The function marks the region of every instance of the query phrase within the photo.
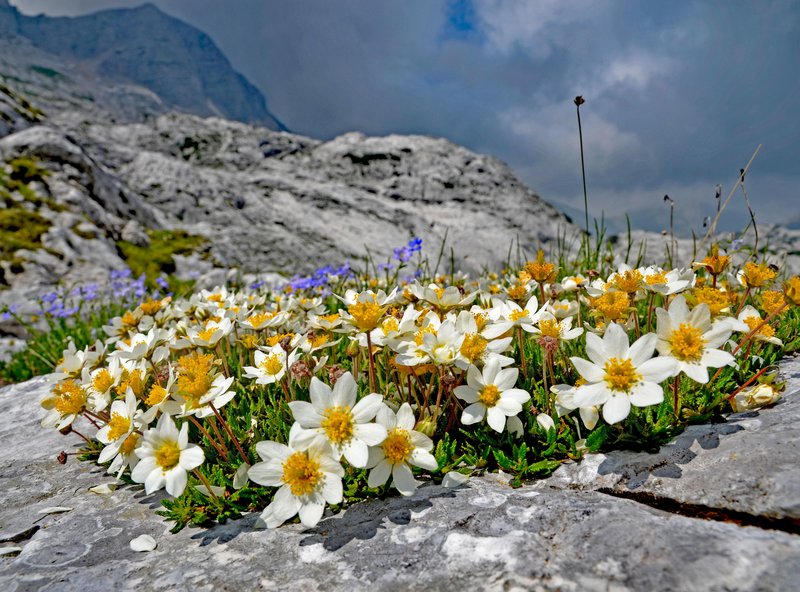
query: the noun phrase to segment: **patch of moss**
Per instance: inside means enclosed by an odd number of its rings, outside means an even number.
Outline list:
[[[19,194],[25,202],[29,202],[37,209],[45,207],[55,212],[59,212],[69,210],[66,206],[58,203],[51,198],[37,194],[28,184],[32,182],[46,183],[45,179],[50,173],[46,169],[42,168],[32,159],[24,157],[17,157],[7,162],[10,172],[4,168],[0,168],[0,198],[8,208],[15,207],[17,201],[12,198],[11,194],[15,192]]]
[[[147,230],[151,243],[149,247],[141,247],[125,241],[116,241],[117,249],[132,271],[137,276],[143,273],[151,284],[161,275],[174,273],[176,266],[173,255],[187,255],[200,252],[207,256],[210,245],[203,236],[194,235],[182,230]]]
[[[43,247],[41,239],[42,235],[50,229],[51,223],[39,214],[17,207],[0,210],[0,260],[10,261],[18,268],[22,264],[14,254],[21,249],[36,250]]]

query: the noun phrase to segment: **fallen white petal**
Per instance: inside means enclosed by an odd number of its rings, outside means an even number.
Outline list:
[[[98,494],[108,494],[113,492],[116,488],[116,484],[112,483],[103,484],[89,488],[89,491]]]
[[[215,496],[219,497],[223,496],[225,492],[225,487],[211,486],[211,491]],[[195,489],[202,494],[210,497],[209,492],[205,485],[195,485]]]
[[[442,481],[442,486],[449,488],[455,488],[459,486],[464,484],[468,479],[468,475],[465,475],[456,471],[450,471],[446,473]]]
[[[22,548],[18,546],[10,546],[6,547],[0,547],[0,556],[4,555],[8,555],[21,552]]]
[[[72,511],[73,508],[67,507],[56,506],[52,507],[48,507],[38,511],[39,514],[54,514],[67,512]]]
[[[248,474],[248,470],[251,466],[247,463],[242,463],[235,473],[233,480],[233,486],[236,491],[244,487],[249,481]]]
[[[151,535],[144,534],[135,538],[130,541],[130,547],[133,551],[142,552],[148,552],[153,550],[156,548],[157,544],[155,540]]]

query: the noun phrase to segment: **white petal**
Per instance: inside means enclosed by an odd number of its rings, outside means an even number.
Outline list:
[[[602,339],[597,335],[587,331],[586,338],[586,352],[587,356],[591,362],[599,366],[603,366],[608,359]]]
[[[376,446],[382,443],[387,438],[387,432],[386,428],[379,424],[375,423],[369,423],[367,424],[357,424],[354,429],[354,436],[365,443],[370,446]]]
[[[393,466],[392,471],[393,485],[403,496],[409,496],[414,493],[419,483],[414,478],[411,469],[404,463],[400,463]]]
[[[487,409],[487,422],[491,428],[498,432],[502,432],[505,427],[506,419],[506,415],[497,406]]]
[[[189,446],[180,452],[179,463],[181,468],[187,471],[195,468],[201,465],[205,461],[203,449],[195,444],[190,444]]]
[[[155,540],[151,535],[143,534],[131,540],[129,544],[132,550],[138,552],[148,552],[153,550],[156,548],[157,544]]]
[[[300,401],[293,401],[288,404],[291,410],[295,421],[300,424],[303,428],[315,428],[320,427],[323,417],[311,403]]]
[[[508,368],[500,371],[496,376],[493,384],[501,391],[503,391],[512,388],[515,384],[517,380],[519,372],[517,368]]]
[[[711,349],[704,352],[700,362],[702,365],[717,368],[732,364],[735,360],[734,356],[727,352],[717,349]]]
[[[571,357],[570,360],[583,379],[590,383],[597,383],[602,381],[605,376],[604,370],[599,366],[591,362],[578,357]]]
[[[286,459],[292,452],[286,445],[272,441],[261,441],[256,444],[256,451],[263,460],[277,459],[282,461]]]
[[[469,476],[452,470],[446,473],[441,483],[443,487],[448,488],[456,488],[464,484],[469,478]]]
[[[631,405],[628,396],[624,394],[613,394],[609,400],[603,405],[603,416],[606,422],[610,424],[614,424],[623,420],[629,415]]]
[[[261,485],[268,486],[280,486],[282,483],[283,470],[281,465],[274,461],[269,461],[255,464],[247,470],[248,477],[253,481]]]
[[[678,373],[678,364],[674,358],[662,356],[661,357],[651,358],[637,367],[637,371],[645,382],[659,383],[668,378]]]
[[[551,416],[544,413],[541,413],[536,416],[536,420],[539,425],[546,431],[548,431],[555,428],[555,423]]]
[[[465,385],[461,385],[454,389],[454,394],[459,398],[463,400],[468,403],[474,403],[479,399],[479,394],[477,390],[470,386]]]
[[[664,400],[663,389],[660,385],[653,382],[644,382],[634,386],[629,397],[630,403],[638,407],[660,404]]]
[[[502,398],[509,399],[517,402],[518,403],[523,404],[530,400],[531,396],[527,391],[520,389],[511,389],[502,393]]]
[[[345,372],[336,382],[333,388],[333,392],[332,401],[335,406],[346,407],[352,408],[355,405],[357,396],[357,385],[354,378],[350,372]]]
[[[606,351],[609,357],[623,358],[627,357],[627,353],[629,348],[629,342],[627,333],[618,323],[611,323],[607,328],[603,339],[603,343]]]
[[[232,484],[234,489],[237,490],[241,489],[246,486],[249,481],[248,473],[250,468],[250,464],[243,462],[238,468],[234,475]]]
[[[166,473],[165,477],[166,489],[167,493],[175,497],[181,496],[187,484],[187,475],[186,471],[179,467],[175,467]]]
[[[368,487],[373,488],[379,487],[385,484],[391,473],[392,467],[391,463],[387,459],[383,458],[370,472],[368,478]]]
[[[364,423],[374,419],[382,404],[383,396],[377,393],[373,393],[366,396],[356,403],[352,410],[353,417],[357,423]]]
[[[343,486],[341,478],[337,475],[330,473],[326,473],[324,479],[323,485],[320,493],[327,503],[332,504],[340,504],[343,498]]]
[[[314,501],[310,501],[300,506],[299,511],[299,516],[302,524],[307,527],[314,527],[318,523],[322,516],[324,511],[324,502],[315,499]]]
[[[486,407],[481,403],[475,403],[467,406],[463,411],[461,419],[461,423],[465,425],[470,425],[482,421],[486,412]]]
[[[366,467],[368,459],[368,447],[363,441],[354,438],[343,450],[343,453],[348,462],[353,466],[357,468],[362,468]]]
[[[331,405],[332,392],[329,386],[325,384],[316,377],[312,377],[309,388],[309,392],[311,403],[317,411],[320,415],[325,409]]]
[[[438,463],[433,455],[429,452],[419,448],[415,448],[412,452],[410,458],[410,463],[418,467],[431,471],[437,471],[439,468]]]
[[[599,414],[598,410],[596,406],[589,407],[579,407],[579,413],[582,420],[587,429],[592,430],[596,425],[599,418]]]
[[[582,385],[576,388],[573,401],[578,407],[600,405],[606,402],[611,395],[611,391],[604,382],[599,382],[592,384]]]
[[[397,427],[408,430],[412,430],[416,422],[414,416],[412,409],[408,403],[403,403],[400,407],[396,415],[396,423]]]
[[[709,381],[709,377],[707,367],[701,364],[689,363],[681,363],[681,368],[687,376],[698,383],[705,384]]]
[[[479,369],[474,365],[470,365],[467,371],[467,385],[477,391],[480,391],[485,385],[483,381],[483,377]]]
[[[163,473],[159,468],[150,472],[144,482],[145,487],[145,491],[148,495],[164,487],[166,480]]]
[[[628,356],[633,364],[637,368],[646,361],[653,357],[654,350],[656,345],[657,337],[654,333],[649,333],[642,336],[631,345],[628,352]]]

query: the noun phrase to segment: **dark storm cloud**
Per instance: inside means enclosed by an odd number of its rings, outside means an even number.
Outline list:
[[[263,90],[271,108],[292,130],[324,139],[355,128],[369,134],[420,133],[440,136],[504,159],[546,199],[581,208],[579,154],[573,97],[581,93],[588,101],[582,108],[591,212],[617,216],[629,211],[635,225],[660,229],[667,215],[662,196],[668,192],[677,202],[677,220],[697,230],[704,215],[714,210],[714,185],[731,186],[758,143],[765,144],[747,180],[761,220],[778,221],[800,213],[796,200],[800,128],[794,102],[800,90],[798,8],[793,1],[762,3],[734,0],[685,3],[597,2],[593,0],[477,0],[389,2],[303,0],[155,0],[157,6],[211,34],[236,67]],[[54,0],[14,0],[27,13],[78,14],[103,8],[137,5],[130,1]],[[725,222],[732,228],[746,219],[739,195]]]

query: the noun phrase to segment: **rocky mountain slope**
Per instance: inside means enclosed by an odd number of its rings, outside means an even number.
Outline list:
[[[116,114],[133,118],[175,110],[206,116],[213,115],[258,124],[273,129],[286,129],[267,108],[265,99],[259,90],[234,69],[210,37],[180,20],[170,17],[151,4],[131,9],[108,10],[74,18],[22,15],[5,0],[0,0],[0,38],[5,41],[2,54],[3,61],[26,65],[45,77],[82,80],[86,89],[84,98],[94,97],[97,88],[101,88],[101,103]],[[58,58],[59,65],[32,63],[28,54],[31,48]]]

